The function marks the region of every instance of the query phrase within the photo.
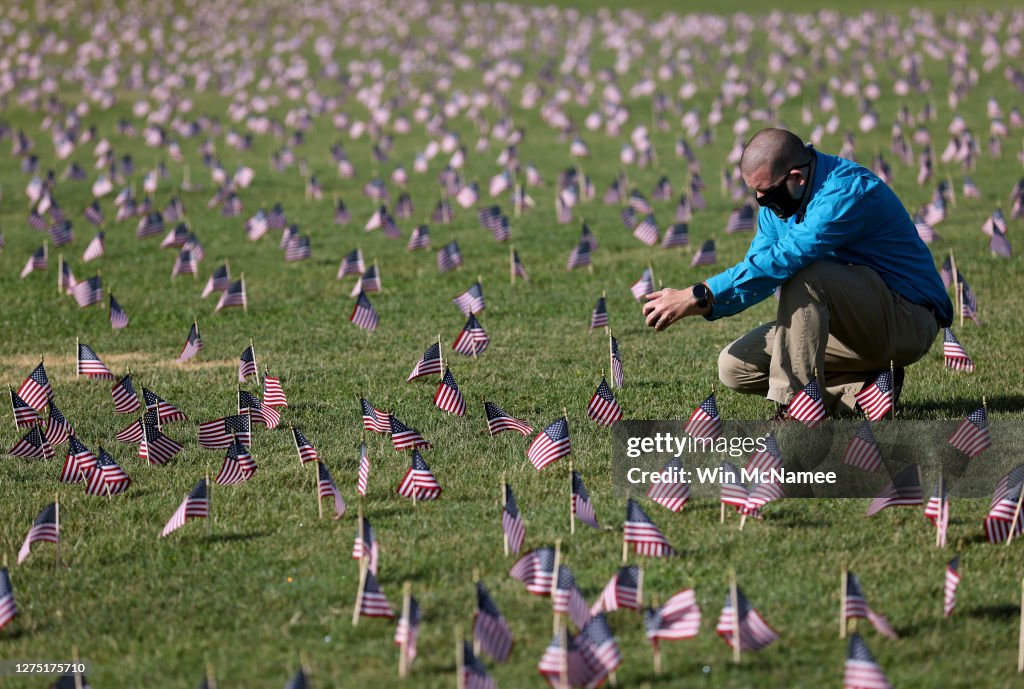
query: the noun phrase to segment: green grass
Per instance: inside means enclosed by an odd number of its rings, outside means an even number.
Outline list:
[[[395,685],[397,660],[392,625],[376,619],[350,625],[358,568],[349,557],[355,526],[360,394],[395,413],[437,445],[426,457],[446,492],[440,502],[413,506],[394,492],[408,462],[380,437],[367,438],[373,470],[364,507],[381,541],[381,585],[395,606],[408,579],[425,613],[411,686],[453,686],[453,626],[473,624],[473,570],[478,568],[517,637],[510,664],[490,667],[500,687],[543,686],[534,668],[550,638],[550,605],[505,575],[513,560],[502,558],[498,495],[502,475],[513,485],[527,523],[527,548],[563,540],[564,557],[590,600],[619,566],[623,501],[612,494],[608,432],[587,421],[584,408],[607,361],[607,339],[586,329],[591,309],[603,289],[623,354],[627,384],[618,397],[629,418],[685,418],[716,378],[716,354],[728,342],[773,316],[771,300],[729,320],[681,322],[659,335],[646,329],[628,290],[648,261],[667,286],[687,286],[710,272],[690,268],[688,252],[647,250],[620,227],[617,207],[585,203],[570,226],[552,222],[552,182],[568,164],[568,143],[519,105],[515,86],[512,115],[527,131],[520,159],[538,164],[548,186],[531,192],[539,207],[512,223],[513,236],[532,281],[508,284],[507,250],[477,225],[474,211],[461,211],[450,226],[430,225],[434,249],[457,237],[467,264],[458,273],[437,274],[434,251],[417,253],[361,226],[374,207],[359,191],[371,171],[387,176],[397,161],[409,168],[417,223],[437,200],[438,157],[427,175],[411,174],[412,157],[428,140],[420,128],[396,141],[391,163],[373,165],[367,140],[350,141],[320,117],[296,151],[324,183],[326,200],[306,203],[298,171],[269,172],[266,159],[283,143],[267,137],[242,154],[215,140],[226,168],[245,162],[258,170],[242,218],[224,219],[204,206],[212,191],[192,140],[182,140],[193,178],[207,191],[180,194],[207,253],[199,280],[169,278],[174,253],[134,239],[134,221],[108,226],[108,257],[88,266],[79,257],[92,232],[78,214],[90,199],[87,183],[61,182],[57,198],[75,219],[76,243],[63,251],[79,279],[99,270],[133,319],[127,331],[111,332],[104,307],[83,310],[55,293],[57,251],[51,251],[51,271],[18,280],[18,271],[42,238],[25,226],[24,177],[11,157],[0,169],[0,223],[8,245],[0,254],[1,378],[15,387],[44,353],[59,405],[87,444],[108,446],[135,481],[129,493],[108,502],[56,481],[61,463],[5,458],[0,469],[0,543],[12,560],[34,515],[60,492],[64,567],[54,574],[51,547],[44,545],[11,574],[22,615],[0,634],[0,658],[67,660],[73,643],[92,664],[92,687],[194,687],[207,660],[216,667],[221,687],[282,687],[305,653],[317,687]],[[617,675],[621,686],[839,686],[845,648],[837,638],[839,565],[844,558],[861,578],[871,603],[891,619],[904,637],[895,643],[868,633],[868,643],[896,687],[1001,687],[1013,681],[1019,553],[978,541],[986,501],[957,501],[949,539],[963,549],[961,604],[951,621],[940,620],[943,565],[952,553],[932,547],[933,533],[917,510],[889,510],[865,522],[863,501],[788,500],[771,507],[764,523],[719,526],[717,504],[694,501],[678,516],[651,505],[648,511],[684,556],[644,562],[646,591],[665,598],[683,587],[695,587],[705,615],[698,639],[664,646],[665,675],[654,678],[639,616],[626,610],[610,617],[625,659]],[[1019,258],[994,260],[978,228],[1021,174],[1012,137],[999,161],[984,156],[973,176],[984,198],[960,203],[938,228],[937,261],[951,248],[979,297],[986,326],[965,325],[957,335],[979,366],[972,376],[943,370],[940,344],[909,372],[904,418],[959,418],[986,394],[993,417],[1020,418],[1023,356],[1012,337],[1021,330]],[[288,429],[255,432],[258,475],[245,485],[214,490],[212,536],[194,521],[166,540],[157,536],[185,492],[208,470],[216,473],[222,455],[196,446],[196,424],[234,411],[237,358],[252,337],[260,360],[281,376],[291,403],[284,423],[302,426],[331,469],[350,507],[343,521],[318,520],[310,467],[299,467]],[[147,467],[112,436],[128,419],[113,414],[108,384],[74,379],[74,338],[90,344],[119,375],[130,365],[135,379],[184,409],[191,419],[166,431],[187,449],[166,468]],[[576,467],[585,477],[605,531],[568,533],[567,467],[562,463],[537,474],[525,459],[525,439],[487,437],[480,404],[485,396],[541,428],[568,408]],[[433,382],[403,382],[418,356],[440,333],[447,348],[465,321],[449,302],[481,275],[488,305],[481,318],[493,344],[476,362],[453,353],[451,365],[471,407],[467,419],[452,418],[432,407]],[[733,667],[728,648],[712,633],[733,567],[752,602],[782,634],[781,642]],[[722,268],[741,258],[750,238],[722,232],[731,202],[718,194],[718,178],[734,136],[723,123],[713,145],[698,150],[710,206],[690,223],[692,245],[715,236]],[[370,296],[382,321],[369,336],[349,323],[351,279],[335,282],[338,261],[356,245],[380,264],[386,293]],[[313,260],[285,265],[274,239],[244,240],[243,217],[278,200],[313,243]],[[199,299],[204,279],[223,257],[247,277],[250,308],[213,314],[213,301]],[[121,92],[114,108],[87,116],[120,152],[133,152],[140,176],[165,154],[115,134],[116,122],[142,94]],[[629,179],[647,194],[663,172],[681,190],[687,173],[672,153],[678,116],[671,132],[653,134],[660,161],[652,170],[629,169]],[[1000,69],[982,74],[969,102],[959,110],[979,134],[987,130],[983,97],[997,95],[1006,111],[1013,103]],[[594,156],[582,163],[601,194],[618,169],[619,139],[584,132]],[[56,165],[41,117],[11,100],[2,117],[34,138],[44,166]],[[888,149],[888,128],[903,100],[888,96],[875,105],[883,122],[872,135],[856,134],[859,160]],[[600,240],[592,274],[564,269],[584,216]],[[725,418],[766,418],[769,403],[719,390],[719,403]],[[939,119],[928,125],[940,151],[946,141],[945,65],[926,59],[924,72],[938,84]],[[889,156],[898,194],[913,209],[932,192]],[[195,315],[207,348],[186,365],[174,363]],[[358,170],[356,180],[338,180],[328,148],[341,139]],[[499,146],[471,157],[465,174],[486,186]],[[227,101],[208,92],[196,95],[196,112],[223,116]],[[340,194],[356,219],[348,228],[333,225],[331,195]],[[155,196],[161,208],[183,176],[182,166],[169,163],[171,175]],[[803,134],[798,101],[782,108],[779,118]],[[11,447],[18,436],[8,415],[0,417],[0,446]],[[471,150],[478,135],[461,117],[450,123]],[[855,122],[856,103],[839,97],[842,131]],[[457,72],[456,83],[469,91],[480,84],[478,72]],[[632,122],[649,122],[650,101],[635,101]],[[810,99],[831,72],[814,74],[804,91]],[[291,31],[299,18],[277,9],[275,19]],[[664,227],[675,204],[658,203],[655,212]],[[821,140],[820,150],[838,152],[840,134]],[[90,143],[72,157],[91,168]],[[960,190],[962,172],[938,166]],[[547,56],[530,54],[523,59],[534,70]],[[65,84],[60,97],[77,103],[78,93]],[[598,50],[594,67],[610,64],[608,53]],[[708,89],[693,104],[708,112]],[[915,113],[925,101],[917,96],[905,100]],[[288,102],[269,113],[283,119]],[[568,107],[579,122],[587,109]]]

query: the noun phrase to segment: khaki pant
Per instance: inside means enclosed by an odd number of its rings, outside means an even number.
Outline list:
[[[724,385],[738,392],[763,395],[780,404],[788,404],[796,393],[818,372],[824,388],[824,402],[830,410],[854,410],[856,393],[861,390],[868,375],[886,368],[907,366],[921,359],[935,341],[939,326],[930,309],[909,302],[891,291],[875,271],[869,268],[819,261],[803,269],[782,286],[776,320],[755,329],[724,348],[719,357],[719,377]]]

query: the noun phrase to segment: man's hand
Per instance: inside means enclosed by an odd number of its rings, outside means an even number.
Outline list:
[[[692,289],[679,290],[666,288],[646,295],[647,302],[642,309],[647,325],[661,331],[679,319],[691,316],[708,314],[711,310],[711,304],[702,309],[692,295]]]

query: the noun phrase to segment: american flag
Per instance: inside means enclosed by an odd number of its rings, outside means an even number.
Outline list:
[[[36,208],[31,209],[27,219],[29,226],[38,231],[43,231],[47,228],[46,220],[41,213],[40,214]]]
[[[48,258],[46,245],[44,244],[32,254],[21,272],[20,277],[24,278],[31,273],[35,271],[42,271],[48,269]]]
[[[943,523],[948,515],[948,507],[949,503],[948,494],[948,490],[940,478],[936,484],[931,496],[925,506],[924,512],[924,516],[931,521],[933,525],[940,529],[943,529]]]
[[[537,666],[539,672],[548,682],[552,689],[563,689],[569,686],[578,687],[589,686],[589,682],[593,679],[597,683],[595,676],[597,668],[590,665],[580,652],[580,648],[574,637],[566,632],[560,631],[555,633],[554,637],[546,649]]]
[[[570,568],[563,564],[559,566],[555,589],[552,593],[552,600],[553,612],[557,614],[568,614],[569,618],[577,628],[583,628],[590,616],[586,601],[579,589]]]
[[[346,510],[346,504],[327,467],[322,461],[317,461],[318,477],[318,496],[321,501],[326,498],[331,498],[333,502],[335,514],[333,519],[340,519],[344,514]]]
[[[759,613],[749,602],[741,589],[736,586],[736,597],[738,601],[739,615],[739,621],[737,625],[737,615],[731,593],[727,594],[725,603],[716,626],[716,631],[730,647],[734,647],[735,636],[738,625],[740,650],[756,651],[764,648],[778,639],[778,634],[762,617]]]
[[[690,264],[691,267],[717,264],[717,256],[715,242],[714,238],[704,241],[699,250],[693,255]]]
[[[207,482],[203,477],[185,497],[164,528],[161,533],[161,537],[165,537],[184,525],[188,519],[204,519],[209,517],[209,496]]]
[[[608,315],[606,302],[606,298],[602,295],[598,300],[593,310],[590,325],[590,329],[592,330],[596,328],[607,327],[609,323],[608,320]]]
[[[440,249],[437,255],[437,266],[439,271],[444,273],[462,265],[463,261],[462,256],[457,241],[453,240]]]
[[[141,442],[144,437],[144,431],[141,419],[136,419],[128,424],[128,425],[116,433],[115,440],[129,444],[135,444]]]
[[[183,446],[165,435],[155,426],[143,421],[143,437],[138,450],[138,456],[143,459],[147,459],[150,464],[159,466],[165,464],[182,451]]]
[[[376,574],[379,557],[379,545],[375,538],[375,533],[368,517],[363,517],[361,521],[357,526],[357,531],[351,555],[351,559],[361,559],[366,558],[369,571]]]
[[[112,397],[116,414],[132,413],[140,409],[142,405],[139,400],[133,385],[130,372],[113,386],[112,391]]]
[[[19,613],[14,598],[13,590],[10,579],[8,569],[5,567],[0,568],[0,631]]]
[[[487,589],[482,581],[476,581],[477,602],[473,628],[473,634],[481,649],[496,661],[502,663],[507,661],[513,645],[513,639],[511,631],[504,617],[491,597]]]
[[[417,655],[416,644],[421,617],[420,607],[415,597],[410,596],[407,614],[404,610],[397,624],[393,642],[400,647],[404,644],[407,659],[411,662]]]
[[[292,427],[293,439],[301,463],[303,464],[314,461],[319,461],[319,457],[316,449],[300,429]]]
[[[147,388],[143,387],[143,397],[146,407],[147,412],[155,412],[160,425],[179,421],[186,421],[187,417],[183,412]]]
[[[524,436],[528,436],[533,432],[533,428],[529,424],[510,415],[497,405],[488,401],[484,402],[485,413],[487,420],[489,433],[493,437],[506,430],[512,430],[518,432]]]
[[[188,240],[190,233],[186,223],[180,223],[170,230],[161,242],[160,249],[171,248],[180,248],[184,246]]]
[[[612,392],[606,380],[603,377],[587,406],[588,416],[597,424],[603,426],[610,426],[622,419],[623,413]]]
[[[643,273],[640,279],[632,285],[630,289],[633,296],[638,302],[643,300],[645,295],[655,291],[652,272],[649,266]]]
[[[70,264],[63,260],[63,255],[60,258],[60,271],[58,275],[58,289],[62,292],[69,294],[76,283]]]
[[[414,449],[412,454],[411,465],[404,476],[397,491],[400,495],[420,501],[437,499],[441,496],[442,488],[432,473],[429,467],[418,451]]]
[[[190,359],[203,349],[203,344],[198,327],[197,322],[194,322],[190,329],[186,342],[177,360],[183,362]]]
[[[609,334],[612,384],[616,387],[622,388],[623,376],[622,361],[620,355],[617,340],[615,337]]]
[[[226,290],[222,293],[214,310],[216,312],[228,307],[247,307],[247,298],[244,278],[244,274],[239,280],[231,283]]]
[[[368,455],[366,443],[362,442],[360,445],[360,458],[358,470],[357,485],[357,491],[360,496],[365,496],[368,488],[368,481],[371,468],[371,464]]]
[[[518,250],[512,249],[512,267],[514,275],[521,278],[525,281],[529,281],[529,277],[521,260],[519,255]]]
[[[719,473],[720,481],[720,503],[732,506],[739,510],[746,505],[749,495],[748,488],[740,481],[741,473],[737,467],[727,461],[721,461]]]
[[[662,557],[675,555],[676,551],[672,548],[664,535],[643,510],[634,500],[628,499],[624,527],[624,539],[626,543],[633,545],[634,552],[641,555],[656,557]]]
[[[285,247],[284,260],[287,262],[292,262],[309,259],[311,256],[311,238],[307,235],[301,235],[293,238]]]
[[[93,349],[87,344],[79,343],[77,355],[77,374],[91,378],[102,379],[113,379],[114,377],[112,373],[100,359]]]
[[[879,633],[886,637],[896,639],[898,635],[885,616],[878,613],[871,609],[867,602],[858,578],[854,573],[847,571],[846,598],[844,604],[845,620],[860,618],[868,619]]]
[[[240,382],[244,382],[250,376],[257,375],[258,373],[254,349],[251,344],[241,353],[240,358],[238,377]]]
[[[341,279],[349,275],[360,275],[366,270],[362,254],[361,249],[357,248],[344,257],[339,267],[337,275],[337,279]]]
[[[934,242],[939,238],[932,225],[925,221],[924,217],[919,213],[913,217],[914,225],[920,239],[926,244],[930,244]]]
[[[504,502],[502,512],[502,524],[503,532],[509,548],[514,554],[518,554],[522,546],[525,535],[524,525],[511,486],[505,482],[504,487]]]
[[[21,564],[30,554],[32,545],[37,542],[47,542],[58,544],[60,540],[59,534],[58,507],[57,503],[50,503],[41,511],[34,521],[21,546],[18,555],[17,563]]]
[[[335,223],[341,225],[347,225],[351,220],[351,215],[347,209],[344,201],[340,198],[338,198],[333,218]]]
[[[577,471],[572,471],[571,476],[572,501],[571,508],[572,514],[585,524],[596,529],[601,529],[597,521],[593,506],[581,475]]]
[[[949,562],[946,567],[944,585],[944,617],[950,617],[956,604],[956,592],[960,581],[959,564],[960,555],[956,554]]]
[[[490,342],[489,337],[479,322],[474,314],[470,314],[462,331],[460,331],[453,344],[453,350],[467,356],[473,356],[484,352],[487,348]]]
[[[159,211],[155,211],[140,219],[136,229],[136,237],[140,239],[155,235],[161,234],[164,230],[164,224],[162,216]]]
[[[105,221],[105,217],[97,199],[95,200],[82,212],[87,221],[97,227],[102,226]]]
[[[101,231],[96,234],[86,247],[82,255],[83,262],[90,262],[105,255],[105,234]]]
[[[71,293],[80,308],[84,308],[102,301],[103,295],[102,282],[101,277],[97,275],[89,279],[78,282],[71,289]]]
[[[86,472],[97,466],[97,456],[83,444],[72,434],[69,439],[69,444],[65,462],[62,469],[60,480],[65,483],[77,483],[84,479]]]
[[[691,489],[689,483],[678,481],[674,478],[670,481],[662,481],[652,482],[646,493],[647,497],[674,513],[678,513],[684,506],[691,496]],[[682,463],[678,457],[674,457],[667,462],[660,475],[680,476],[676,470],[682,471]]]
[[[99,447],[95,466],[91,469],[83,469],[86,482],[86,494],[97,496],[119,494],[127,490],[131,483],[129,476],[103,448]]]
[[[764,449],[758,449],[751,457],[746,466],[748,470],[764,471],[782,467],[783,463],[782,455],[777,441],[773,434],[769,433],[764,438]]]
[[[360,615],[366,617],[373,617],[394,618],[394,612],[390,603],[380,588],[375,575],[372,571],[366,571],[359,610]]]
[[[285,689],[309,689],[309,682],[305,671],[301,666],[285,687]]]
[[[53,392],[44,365],[41,361],[37,366],[23,382],[17,391],[17,395],[33,408],[37,410],[42,410],[48,399],[52,398]]]
[[[349,320],[361,328],[371,331],[376,330],[379,320],[377,313],[363,291],[360,291],[352,312]]]
[[[570,454],[571,448],[567,418],[563,416],[557,419],[546,428],[537,434],[529,446],[527,452],[527,457],[538,472],[555,461]]]
[[[432,222],[443,224],[449,224],[452,220],[454,216],[450,201],[446,198],[442,198],[436,205],[431,217]]]
[[[967,282],[962,274],[958,273],[957,280],[961,294],[961,313],[963,317],[970,318],[976,322],[979,322],[978,303],[976,295]]]
[[[621,654],[617,643],[608,624],[604,613],[598,613],[587,621],[577,637],[576,641],[587,664],[590,668],[589,679],[585,684],[589,687],[595,687],[601,684],[606,676],[615,670],[621,663]]]
[[[1007,231],[1007,222],[1000,208],[996,208],[982,226],[981,231],[990,236],[998,234],[1005,235]]]
[[[954,370],[972,372],[974,371],[974,363],[968,355],[949,327],[944,328],[944,339],[943,348],[945,364],[946,367]]]
[[[812,378],[803,389],[794,396],[787,408],[789,416],[804,423],[809,428],[814,428],[825,418],[826,412],[817,378]]]
[[[749,202],[732,211],[729,216],[725,229],[726,233],[732,233],[748,231],[753,231],[755,228],[755,210]]]
[[[555,553],[552,547],[541,547],[526,554],[516,562],[509,572],[509,576],[525,584],[527,591],[535,595],[544,596],[550,595],[553,581]]]
[[[568,259],[566,268],[570,271],[574,269],[591,265],[591,250],[589,244],[581,240],[577,246],[572,249]]]
[[[121,306],[117,301],[112,293],[109,296],[109,320],[113,329],[117,330],[125,328],[129,323],[129,317]]]
[[[434,405],[442,411],[461,417],[466,415],[466,400],[462,395],[451,369],[445,367],[443,376],[440,383],[437,384],[437,390],[434,394]]]
[[[49,236],[55,247],[60,247],[72,242],[74,238],[72,228],[71,222],[67,220],[52,224],[48,230]],[[70,268],[67,268],[67,269],[70,274]],[[71,284],[74,282],[72,277]]]
[[[261,207],[253,216],[246,220],[244,227],[248,239],[255,241],[259,239],[266,234],[269,230],[268,218],[264,210]]]
[[[279,408],[285,408],[289,406],[279,378],[275,377],[269,376],[265,367],[263,394],[263,405],[268,407]]]
[[[872,432],[869,421],[864,421],[846,448],[842,461],[845,464],[857,467],[866,471],[876,472],[882,468],[882,457],[880,449]]]
[[[207,449],[222,449],[230,446],[233,441],[234,434],[237,434],[238,439],[247,446],[251,445],[250,417],[246,414],[243,415],[233,415],[201,423],[198,429],[198,438],[200,446]]]
[[[719,413],[714,395],[711,394],[693,411],[684,428],[685,432],[694,438],[717,439],[722,435],[722,420]]]
[[[418,448],[432,449],[433,445],[426,441],[418,431],[407,426],[398,419],[392,414],[388,414],[393,447],[395,451],[399,451]]]
[[[760,511],[766,504],[785,497],[784,489],[780,484],[770,481],[763,481],[752,485],[747,497],[746,503],[739,511],[745,515],[760,518],[761,514]]]
[[[701,618],[701,611],[693,589],[684,589],[668,599],[662,607],[655,609],[649,608],[644,611],[643,619],[647,637],[655,647],[662,640],[679,640],[693,638],[699,633]]]
[[[475,314],[485,309],[485,302],[482,290],[482,286],[478,280],[465,292],[452,300],[455,305],[466,315]]]
[[[438,343],[434,343],[427,348],[422,356],[417,362],[407,379],[407,382],[420,377],[442,373],[442,363],[440,353],[440,347]]]
[[[633,235],[646,245],[651,246],[657,244],[660,239],[658,225],[653,215],[649,214],[633,229]]]
[[[605,586],[599,598],[591,608],[590,614],[595,615],[600,612],[612,612],[621,608],[638,609],[640,605],[640,592],[642,573],[639,567],[635,565],[622,566]]]
[[[991,446],[991,437],[988,427],[987,409],[984,405],[975,409],[961,423],[948,441],[952,445],[972,459],[980,454]]]
[[[872,383],[866,385],[856,396],[857,403],[871,421],[877,421],[883,419],[888,412],[893,409],[894,402],[893,375],[891,370],[883,370]]]
[[[486,668],[480,660],[474,655],[472,644],[463,641],[463,661],[464,665],[462,671],[463,675],[461,685],[464,689],[497,689],[497,686],[493,679],[488,673]]]
[[[269,229],[279,230],[284,229],[287,224],[287,219],[280,202],[276,202],[270,213],[267,214],[267,222]]]
[[[688,226],[687,222],[677,222],[669,227],[664,236],[661,243],[661,248],[664,249],[687,246],[689,245]]]
[[[29,405],[12,389],[10,389],[11,403],[17,427],[28,427],[33,426],[38,422],[39,418],[38,412]]]
[[[598,242],[594,234],[587,223],[583,221],[580,238],[580,242],[584,242],[588,244],[592,252],[598,248]]]
[[[996,486],[984,524],[987,540],[991,543],[1005,542],[1012,530],[1015,537],[1024,532],[1024,510],[1018,513],[1016,507],[1024,487],[1024,465],[1018,465],[1000,479]]]
[[[70,435],[74,434],[74,430],[70,423],[55,404],[53,399],[48,401],[49,413],[45,428],[45,434],[51,445],[59,445],[66,441]]]
[[[222,292],[228,289],[231,283],[229,267],[226,263],[217,267],[209,277],[201,295],[204,299],[214,292]]]
[[[360,398],[360,403],[362,416],[363,426],[365,430],[383,434],[387,434],[391,432],[389,414],[376,408],[364,398]]]
[[[274,407],[265,406],[257,396],[247,391],[242,390],[238,390],[238,414],[248,414],[253,423],[260,423],[269,429],[274,429],[280,424],[281,418],[280,413]]]
[[[196,274],[198,271],[198,265],[195,258],[189,249],[181,249],[177,256],[172,270],[171,277],[174,278],[179,275]]]
[[[917,465],[910,465],[905,468],[895,475],[890,482],[871,502],[865,516],[871,516],[883,509],[894,506],[912,506],[921,505],[923,501],[923,495]]]
[[[634,188],[630,193],[628,202],[630,208],[638,213],[646,214],[651,213],[652,207],[642,192]]]
[[[843,683],[844,689],[891,689],[892,686],[881,668],[874,659],[858,632],[854,632],[851,637],[845,665]]]
[[[255,474],[257,467],[252,456],[244,445],[235,439],[227,449],[221,468],[213,482],[218,485],[233,485],[247,481]]]
[[[41,426],[37,424],[32,429],[9,450],[8,454],[13,456],[27,458],[41,458],[50,459],[54,457],[54,451]]]
[[[422,249],[428,249],[430,245],[430,241],[429,226],[422,224],[413,229],[406,247],[407,250],[412,251]]]

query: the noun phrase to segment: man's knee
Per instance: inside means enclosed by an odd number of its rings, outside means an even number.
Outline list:
[[[730,352],[733,345],[731,344],[721,351],[718,358],[718,365],[719,379],[724,386],[730,389],[738,391],[744,389],[746,383],[745,362]]]

